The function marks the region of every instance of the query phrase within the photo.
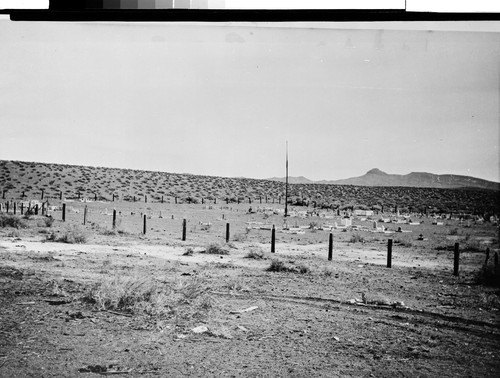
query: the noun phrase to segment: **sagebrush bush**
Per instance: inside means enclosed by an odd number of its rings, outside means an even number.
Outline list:
[[[46,240],[49,241],[65,243],[72,244],[83,244],[87,242],[87,236],[84,230],[78,227],[72,227],[71,229],[66,231],[62,236],[58,236],[53,232],[49,235],[47,235]]]
[[[413,243],[411,241],[403,239],[395,239],[394,242],[394,244],[398,244],[399,246],[408,247],[412,247],[413,245]]]
[[[54,222],[54,218],[51,216],[47,217],[44,218],[45,225],[46,227],[50,227],[52,226]]]
[[[248,228],[246,234],[240,233],[235,234],[232,238],[233,241],[238,242],[242,242],[246,240],[247,240]]]
[[[5,227],[11,227],[19,229],[20,228],[27,228],[27,224],[25,220],[24,220],[20,217],[16,215],[8,214],[2,214],[4,213],[0,214],[0,227],[4,228]]]
[[[265,253],[261,250],[256,248],[252,248],[245,256],[245,258],[256,259],[265,259]]]
[[[283,261],[274,259],[271,262],[270,266],[268,267],[267,271],[273,272],[277,272],[288,271],[288,268]]]
[[[213,243],[209,245],[204,252],[204,253],[208,254],[227,255],[229,254],[229,251],[223,248],[219,245],[219,244]]]
[[[301,264],[296,266],[292,266],[286,265],[283,261],[275,259],[273,259],[270,265],[267,269],[267,271],[274,272],[288,272],[304,274],[312,272],[308,266]]]
[[[354,233],[351,237],[349,241],[351,243],[355,243],[359,242],[363,243],[365,241],[364,237],[356,233]]]

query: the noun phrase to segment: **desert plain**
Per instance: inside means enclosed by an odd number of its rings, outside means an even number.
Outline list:
[[[6,221],[0,232],[0,377],[73,377],[105,375],[152,376],[317,377],[348,376],[446,376],[495,377],[500,373],[500,339],[498,274],[495,278],[495,255],[498,251],[498,224],[442,215],[381,213],[366,217],[350,215],[351,226],[344,226],[346,213],[289,205],[290,217],[283,217],[283,204],[213,203],[182,204],[138,201],[52,200],[51,216],[15,214],[2,212],[2,219],[15,219],[14,228]],[[454,275],[454,244],[459,243],[459,275]],[[387,267],[388,241],[392,240],[391,268]],[[272,224],[275,228],[275,252],[271,252]],[[330,233],[332,237],[332,259],[328,259]],[[113,209],[117,212],[113,228]],[[62,203],[66,209],[63,222]]]

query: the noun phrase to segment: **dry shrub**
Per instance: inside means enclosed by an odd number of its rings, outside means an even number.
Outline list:
[[[289,271],[289,269],[285,264],[283,261],[274,259],[271,262],[271,264],[267,270],[268,271],[272,272],[276,272]]]
[[[240,242],[246,241],[247,240],[248,228],[246,234],[241,233],[237,233],[232,237],[233,241]]]
[[[245,258],[255,259],[259,260],[264,259],[266,259],[266,256],[264,252],[258,247],[251,247],[250,251],[245,255]]]
[[[349,241],[351,243],[355,243],[359,242],[364,243],[365,241],[364,237],[356,233],[354,233],[351,237]]]
[[[213,243],[209,245],[203,253],[209,254],[224,255],[229,255],[229,251],[223,248],[218,244],[217,243]]]
[[[413,245],[413,244],[410,240],[404,239],[395,239],[394,242],[394,244],[398,244],[399,246],[406,247],[412,247]]]
[[[267,271],[274,272],[288,272],[304,274],[312,272],[311,271],[311,269],[307,266],[303,264],[295,265],[290,266],[290,265],[285,264],[283,261],[274,259],[271,261],[271,265],[267,268]]]
[[[115,229],[110,229],[102,227],[98,227],[98,231],[101,235],[106,236],[116,236],[118,235],[118,231]]]
[[[27,224],[25,220],[18,216],[17,215],[5,214],[1,213],[3,214],[0,214],[0,227],[4,228],[5,227],[11,227],[19,229],[20,228],[27,228]]]
[[[48,241],[58,242],[72,244],[83,244],[87,242],[87,236],[84,230],[77,226],[73,226],[68,230],[61,236],[57,236],[54,232],[47,236],[46,239]]]

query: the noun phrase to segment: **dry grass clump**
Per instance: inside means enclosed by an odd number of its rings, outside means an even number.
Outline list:
[[[143,314],[155,317],[174,319],[178,322],[187,322],[204,315],[206,311],[214,305],[214,299],[208,294],[209,286],[199,278],[176,279],[168,282],[159,282],[144,274],[138,274],[134,276],[125,277],[118,275],[109,278],[105,278],[90,289],[83,299],[88,302],[94,304],[99,310],[113,310],[136,314]]]

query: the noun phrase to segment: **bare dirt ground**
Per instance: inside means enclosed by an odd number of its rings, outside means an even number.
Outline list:
[[[412,232],[388,234],[363,231],[333,231],[333,260],[327,261],[329,231],[305,230],[304,234],[280,233],[284,217],[276,215],[247,214],[248,205],[232,206],[137,204],[89,204],[87,224],[83,226],[83,203],[73,203],[64,223],[59,212],[54,213],[55,222],[48,228],[40,216],[26,220],[27,228],[0,228],[0,377],[88,377],[100,375],[157,376],[327,377],[348,376],[496,377],[500,375],[500,289],[479,284],[476,277],[485,260],[485,248],[490,247],[492,259],[498,248],[498,228],[490,224],[468,226],[455,220],[445,220],[442,226],[432,225],[432,219],[422,217],[420,225],[384,224],[394,231],[399,227]],[[156,292],[143,307],[105,304],[106,295],[137,282],[154,283]],[[276,253],[270,253],[271,230],[247,230],[245,221],[276,225]],[[289,226],[296,227],[338,222],[342,219],[288,218]],[[83,232],[87,241],[82,244],[54,242],[60,235]],[[453,251],[448,248],[456,242],[461,245],[460,274],[453,277]],[[392,268],[386,268],[387,241],[394,239]],[[210,243],[217,243],[227,254],[204,254]],[[111,230],[112,205],[119,210],[117,230]],[[273,262],[279,262],[290,270],[278,272],[267,271]],[[225,244],[226,221],[231,225],[231,243]],[[187,241],[181,241],[182,221],[187,220]],[[147,234],[142,236],[142,213],[147,215]],[[371,227],[373,221],[355,220],[354,224]],[[141,286],[128,286],[133,291],[140,292]],[[416,240],[421,233],[426,240]]]

